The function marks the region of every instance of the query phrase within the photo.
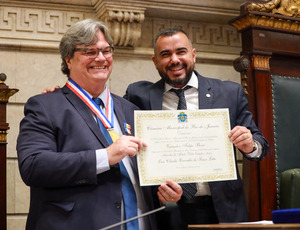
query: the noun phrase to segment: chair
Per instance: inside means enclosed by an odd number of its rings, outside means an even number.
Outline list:
[[[275,145],[276,167],[277,189],[278,198],[277,200],[277,204],[280,209],[295,208],[300,208],[300,132],[299,134],[300,126],[300,78],[280,76],[275,75],[271,76],[272,84],[273,110],[274,136]]]
[[[293,168],[295,169],[290,169],[285,171],[281,173],[280,180],[280,188],[279,192],[280,196],[279,198],[280,206],[281,209],[291,209],[300,208],[300,168]]]
[[[273,14],[269,2],[264,4],[248,3],[241,6],[241,15],[229,22],[241,32],[242,44],[241,56],[234,62],[234,66],[241,74],[242,84],[249,100],[249,107],[254,116],[255,121],[269,143],[270,147],[267,156],[261,162],[254,162],[244,161],[243,168],[243,177],[246,195],[248,201],[249,217],[250,221],[263,220],[271,220],[271,213],[273,210],[280,209],[280,201],[284,204],[285,190],[280,188],[280,184],[284,185],[285,181],[280,183],[280,177],[285,175],[287,170],[298,168],[300,167],[300,59],[300,18],[290,16],[282,14]]]

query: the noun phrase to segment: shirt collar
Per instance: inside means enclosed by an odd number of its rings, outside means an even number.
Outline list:
[[[105,87],[103,91],[99,96],[99,97],[103,102],[105,109],[107,106],[107,88],[106,90],[107,86],[105,84]]]
[[[105,87],[103,91],[103,92],[97,97],[101,99],[105,108],[106,108],[107,100],[107,93],[106,86],[107,88],[106,84]],[[83,89],[88,95],[90,98],[93,98],[91,94],[85,90]]]
[[[188,85],[194,88],[198,89],[198,79],[194,72],[193,71],[191,79],[189,81],[186,85]],[[165,83],[165,88],[164,93],[169,91],[170,89],[174,88],[174,87],[167,83]]]

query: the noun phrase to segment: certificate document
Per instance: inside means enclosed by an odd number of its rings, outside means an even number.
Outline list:
[[[237,178],[233,145],[228,136],[231,129],[228,109],[211,109],[207,110],[191,110],[135,111],[135,135],[145,141],[148,146],[139,152],[137,155],[140,183],[142,186],[151,185],[158,185],[166,182],[167,179],[172,179],[178,183],[232,180]]]

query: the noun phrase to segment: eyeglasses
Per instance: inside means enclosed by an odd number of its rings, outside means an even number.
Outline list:
[[[109,58],[112,57],[112,56],[114,49],[113,47],[109,46],[106,47],[102,48],[75,48],[74,51],[81,51],[85,52],[85,56],[86,56],[91,59],[97,58],[96,57],[99,55],[100,51],[105,58]]]

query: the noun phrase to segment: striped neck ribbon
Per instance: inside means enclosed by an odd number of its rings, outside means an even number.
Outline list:
[[[73,81],[70,77],[66,83],[66,86],[78,96],[92,111],[101,121],[107,130],[108,129],[113,129],[114,125],[113,106],[113,100],[109,90],[107,86],[106,87],[107,98],[106,109],[106,113],[105,115],[99,107],[85,91],[74,81]]]

